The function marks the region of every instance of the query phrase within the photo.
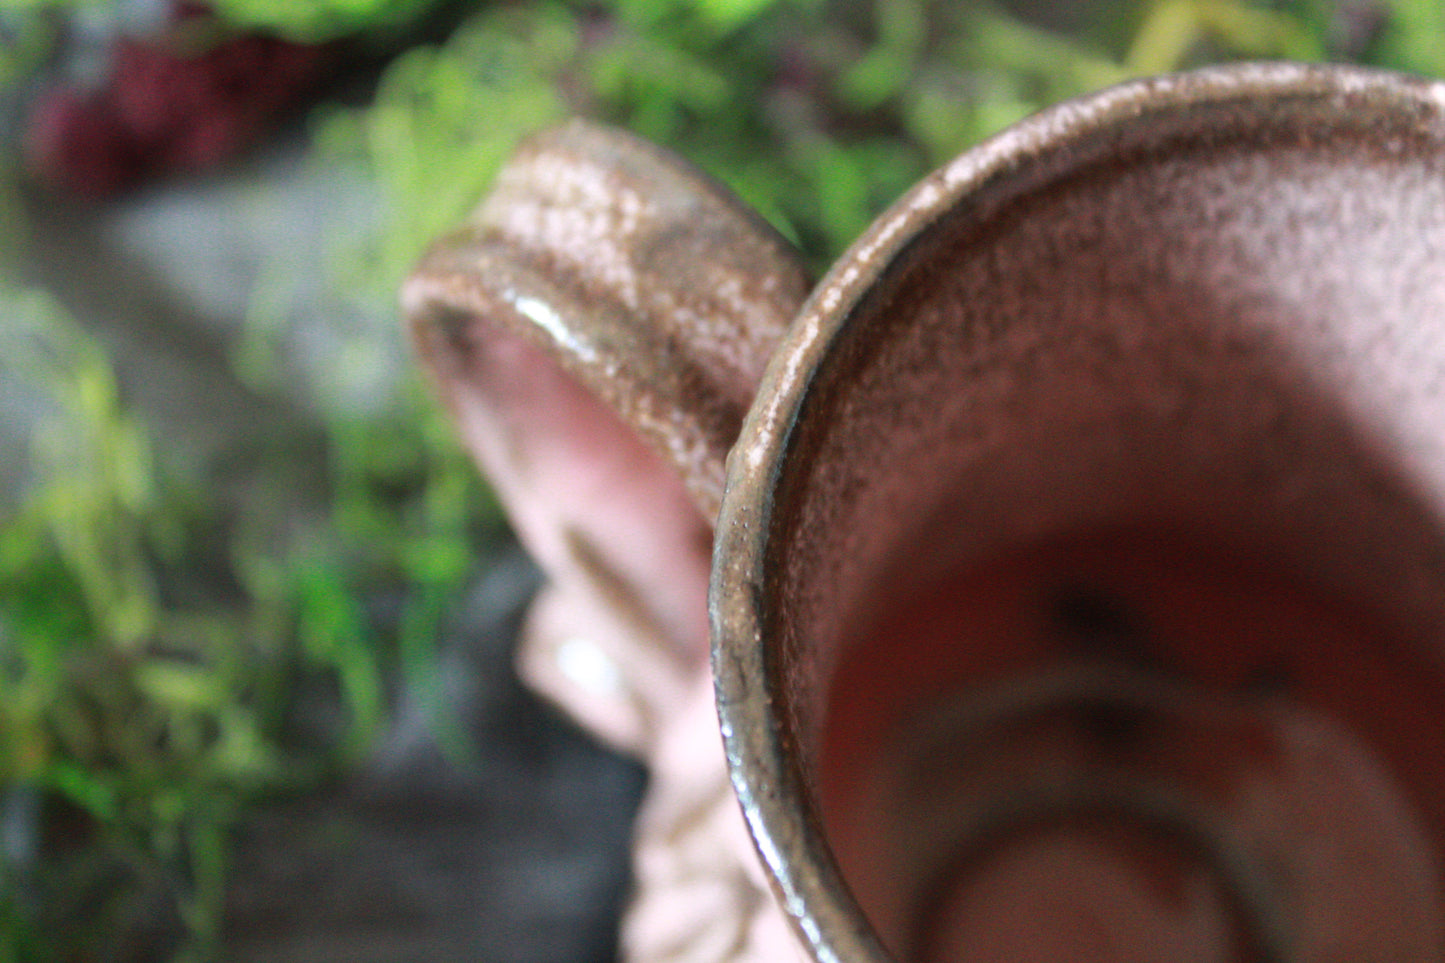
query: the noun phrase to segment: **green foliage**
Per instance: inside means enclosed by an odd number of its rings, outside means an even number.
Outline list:
[[[439,0],[305,0],[211,0],[211,5],[218,15],[240,27],[272,32],[303,42],[320,42],[354,34],[363,30],[382,30],[404,24],[439,4]]]
[[[930,168],[977,140],[1050,103],[1135,76],[1231,57],[1317,59],[1328,54],[1325,23],[1296,11],[1237,0],[1136,0],[1122,5],[1129,30],[1098,31],[1115,39],[1112,47],[1036,26],[987,3],[960,5],[929,0],[873,0],[865,4],[798,0],[615,0],[597,7],[506,5],[479,13],[443,46],[410,52],[389,69],[372,106],[332,117],[322,130],[334,156],[360,162],[382,185],[393,211],[363,272],[390,285],[403,274],[429,237],[461,220],[519,136],[569,111],[615,122],[687,155],[729,184],[822,265],[834,259],[886,203]]]
[[[9,385],[27,388],[38,412],[29,461],[29,486],[20,507],[0,525],[0,800],[29,787],[64,801],[94,822],[106,853],[127,853],[147,866],[169,866],[184,883],[171,894],[197,941],[207,940],[219,915],[218,858],[236,788],[265,782],[280,764],[237,695],[248,687],[236,622],[224,609],[197,614],[167,610],[161,599],[158,574],[179,549],[178,516],[163,511],[163,496],[146,431],[120,405],[115,378],[102,351],[47,297],[38,292],[7,292],[0,306],[7,323],[0,338],[0,370]],[[17,913],[16,888],[0,891],[4,912]]]
[[[15,9],[18,0],[0,0],[0,91],[17,85],[39,66],[54,47],[60,32],[60,25],[51,12],[43,9],[44,3],[33,0],[27,5],[24,0],[19,0],[19,8]]]
[[[363,110],[334,113],[322,119],[317,136],[323,162],[362,165],[372,178],[389,212],[382,230],[363,238],[344,265],[352,281],[390,301],[397,285],[425,245],[439,233],[456,225],[475,202],[518,139],[538,125],[561,116],[565,108],[554,81],[578,48],[578,25],[554,5],[489,10],[459,29],[443,47],[417,47],[399,56],[386,71],[371,105]]]
[[[1379,65],[1435,77],[1445,76],[1445,6],[1433,0],[1388,0],[1387,5],[1390,15],[1376,45],[1370,52],[1370,59]]]
[[[405,25],[438,6],[442,0],[286,0],[210,0],[210,5],[217,15],[240,28],[281,35],[302,42],[321,42],[366,31],[384,31]],[[44,23],[55,24],[52,14],[84,8],[107,13],[121,6],[113,0],[0,0],[0,29],[11,23],[16,31],[34,28]]]
[[[22,905],[55,887],[84,892],[99,886],[117,897],[84,928],[50,934],[61,942],[141,925],[133,894],[154,889],[186,927],[190,950],[207,955],[218,935],[232,823],[245,806],[282,789],[302,787],[362,757],[383,725],[392,676],[423,693],[433,687],[434,641],[454,595],[472,571],[475,548],[497,516],[439,415],[424,405],[419,385],[380,418],[335,417],[328,436],[330,514],[291,539],[265,539],[265,518],[241,518],[227,538],[235,544],[233,588],[194,588],[192,570],[205,565],[217,512],[160,472],[145,428],[123,408],[113,371],[100,347],[47,295],[25,290],[0,296],[0,378],[37,412],[24,497],[0,523],[0,804],[27,792],[84,815],[96,838],[76,853],[52,854],[45,878],[0,858],[0,913],[19,919],[6,938],[19,941],[37,925]],[[341,720],[301,741],[288,717],[299,687],[334,687]],[[400,615],[378,621],[367,603],[385,593],[399,597]]]
[[[145,560],[146,521],[155,504],[154,461],[142,427],[121,411],[114,376],[102,351],[73,325],[64,323],[54,303],[32,291],[6,306],[10,318],[1,347],[10,376],[44,393],[55,414],[38,425],[32,437],[32,470],[38,478],[22,526],[44,530],[53,541],[61,563],[74,576],[86,617],[102,641],[120,650],[129,650],[154,633],[157,615]]]

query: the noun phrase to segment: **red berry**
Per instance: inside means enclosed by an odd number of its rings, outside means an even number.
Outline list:
[[[277,114],[301,100],[313,89],[329,62],[335,48],[299,45],[276,38],[250,34],[233,36],[197,51],[182,45],[195,34],[177,30],[156,38],[120,38],[113,45],[109,85],[93,94],[59,91],[37,105],[31,120],[32,166],[49,182],[95,194],[113,193],[147,174],[204,168],[226,159],[256,140]],[[195,4],[178,4],[175,16],[189,18],[201,15]]]
[[[105,196],[131,185],[139,178],[144,166],[143,158],[130,132],[102,95],[85,95],[72,90],[58,89],[40,95],[30,110],[24,145],[27,167],[42,180],[57,187],[92,196]]]

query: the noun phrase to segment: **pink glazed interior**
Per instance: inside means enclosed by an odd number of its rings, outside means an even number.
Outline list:
[[[1336,102],[1205,105],[1095,137],[976,191],[917,235],[849,311],[795,411],[767,522],[765,642],[777,713],[837,868],[883,943],[898,960],[1437,960],[1445,958],[1445,296],[1445,133],[1366,95],[1353,113]]]
[[[632,629],[681,646],[674,655],[692,673],[705,661],[706,615],[705,598],[712,529],[687,491],[678,472],[602,402],[560,366],[554,356],[513,331],[471,319],[476,343],[467,352],[471,391],[456,397],[457,425],[468,447],[478,455],[521,538],[554,579],[585,594],[593,594],[626,617]]]
[[[899,605],[839,666],[821,753],[821,796],[828,831],[855,893],[889,929],[901,957],[925,960],[1338,960],[1367,958],[1383,944],[1423,961],[1441,952],[1437,842],[1445,838],[1445,673],[1395,638],[1388,625],[1263,558],[1242,555],[1160,528],[1093,532],[998,556]],[[1306,886],[1284,884],[1279,866],[1311,876]],[[904,812],[908,821],[880,823],[876,814]]]
[[[519,662],[532,685],[565,707],[594,733],[626,751],[640,753],[653,744],[677,708],[675,701],[707,667],[706,590],[713,529],[673,466],[524,328],[494,322],[480,314],[459,314],[453,321],[438,307],[428,317],[421,346],[444,377],[440,381],[462,440],[483,467],[521,541],[550,578],[530,612]]]

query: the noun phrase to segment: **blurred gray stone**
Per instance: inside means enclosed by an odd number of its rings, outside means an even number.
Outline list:
[[[407,705],[367,772],[334,795],[279,807],[252,819],[242,845],[228,914],[227,953],[233,961],[334,963],[475,960],[491,963],[601,962],[615,960],[617,918],[627,894],[631,815],[645,778],[640,768],[610,756],[520,687],[510,668],[511,641],[521,607],[537,581],[534,569],[514,548],[492,566],[460,608],[439,664],[448,679],[438,706]],[[439,714],[450,720],[462,741],[451,760],[436,738]]]

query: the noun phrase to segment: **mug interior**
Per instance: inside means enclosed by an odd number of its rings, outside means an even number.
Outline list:
[[[1354,71],[1280,67],[1217,71],[1133,87],[1038,118],[925,183],[881,221],[815,295],[774,365],[732,463],[713,587],[719,694],[735,777],[761,850],[816,957],[841,960],[864,927],[898,960],[1439,959],[1445,951],[1445,630],[1445,93],[1436,87]],[[760,683],[733,667],[752,648]]]

